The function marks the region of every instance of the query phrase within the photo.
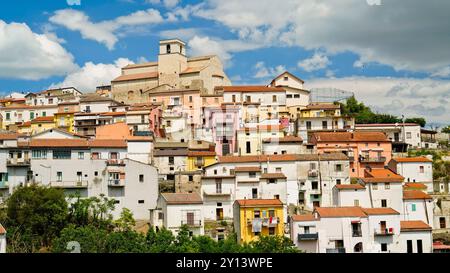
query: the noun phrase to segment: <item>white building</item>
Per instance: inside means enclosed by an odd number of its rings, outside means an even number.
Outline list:
[[[303,145],[303,140],[301,137],[291,136],[285,136],[280,138],[271,138],[263,139],[262,144],[262,154],[289,154],[287,153],[294,154],[301,154],[312,153],[313,149],[311,149],[305,145]]]
[[[197,193],[161,193],[158,199],[158,203],[156,212],[157,216],[155,215],[149,222],[159,228],[164,227],[173,232],[176,237],[182,225],[187,225],[192,235],[204,235],[203,202],[201,196]]]
[[[382,253],[419,252],[432,253],[431,227],[421,221],[402,221],[400,213],[391,208],[364,208],[352,206],[353,207],[322,207],[316,208],[312,214],[291,216],[290,223],[291,239],[298,248],[307,252],[318,253]],[[413,243],[416,243],[417,247],[413,248]]]
[[[433,181],[433,173],[432,160],[425,157],[398,157],[392,159],[388,164],[389,168],[393,171],[401,175],[405,178],[405,182],[419,182],[425,184],[427,187],[427,192],[434,192]],[[440,188],[435,190],[440,191]]]

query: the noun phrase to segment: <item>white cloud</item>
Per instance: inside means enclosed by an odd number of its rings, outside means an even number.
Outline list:
[[[255,78],[266,78],[273,77],[273,78],[282,73],[287,70],[286,69],[284,66],[280,65],[279,65],[274,68],[270,67],[266,67],[265,63],[261,61],[255,64],[254,68],[256,71],[254,77]]]
[[[347,77],[341,78],[326,79],[322,78],[310,80],[304,84],[306,88],[330,87],[354,92],[357,99],[372,107],[376,111],[393,114],[399,116],[403,114],[407,117],[416,117],[424,116],[428,123],[446,124],[450,115],[450,80],[417,79],[409,78],[373,77]]]
[[[81,5],[81,0],[67,0],[67,4],[71,6],[75,5],[79,5],[77,6]]]
[[[199,5],[200,9],[193,15],[216,21],[226,26],[244,42],[251,42],[258,43],[265,47],[276,46],[299,46],[309,50],[323,49],[328,56],[343,52],[352,52],[360,56],[360,63],[366,63],[375,62],[391,66],[397,70],[423,71],[428,73],[432,73],[450,64],[450,52],[447,47],[450,43],[448,12],[450,8],[450,1],[430,1],[414,0],[406,1],[354,0],[342,0],[338,1],[324,0],[320,1],[314,0],[287,0],[283,1],[263,0],[249,0],[245,1],[235,0],[209,0]]]
[[[71,9],[57,10],[49,19],[52,23],[63,26],[73,31],[79,31],[83,38],[93,40],[104,44],[108,49],[112,50],[117,42],[120,34],[120,30],[124,28],[130,28],[142,25],[157,24],[164,21],[158,10],[150,9],[143,11],[138,11],[128,15],[118,17],[112,20],[108,20],[94,23],[90,19],[84,12]]]
[[[308,58],[298,62],[298,67],[299,67],[308,72],[319,70],[326,68],[331,63],[328,58],[327,56],[322,53],[318,52],[317,52],[310,58]]]
[[[64,75],[76,69],[77,65],[74,62],[74,57],[61,46],[56,35],[40,34],[34,33],[26,24],[12,23],[8,24],[0,19],[0,77],[7,78],[14,78],[30,80],[37,80],[46,78],[57,75]]]
[[[176,6],[177,6],[180,1],[181,0],[147,0],[144,2],[155,5],[157,4],[161,4],[161,3],[167,8],[172,8]]]
[[[128,59],[124,58],[118,58],[114,63],[110,64],[105,64],[101,63],[95,64],[93,62],[89,62],[85,63],[83,67],[74,72],[70,74],[61,82],[58,83],[54,83],[49,87],[54,88],[72,86],[84,92],[90,92],[95,91],[96,86],[105,85],[109,85],[111,80],[117,77],[121,74],[121,68],[125,66],[134,62]]]
[[[431,74],[432,77],[449,77],[450,75],[450,66],[448,66],[437,70],[437,71]]]

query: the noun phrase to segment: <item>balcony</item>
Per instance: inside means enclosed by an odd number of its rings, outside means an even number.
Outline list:
[[[190,227],[201,227],[202,225],[202,221],[200,220],[181,220],[181,225],[186,225]]]
[[[309,170],[308,173],[308,177],[318,177],[319,171],[317,170]]]
[[[318,240],[318,234],[317,232],[315,233],[310,233],[298,234],[298,241],[305,241]]]
[[[7,161],[7,166],[10,167],[14,167],[29,166],[30,164],[30,159],[22,159],[12,158],[8,158]]]
[[[394,229],[392,228],[386,228],[384,229],[375,229],[374,231],[374,235],[377,236],[390,236],[394,235]]]
[[[326,253],[346,253],[345,248],[343,247],[338,247],[336,248],[328,248],[326,249]]]
[[[353,230],[352,233],[352,237],[362,237],[362,231],[360,230]]]
[[[221,196],[228,197],[232,195],[232,190],[230,189],[229,191],[223,190],[217,190],[214,192],[203,191],[203,194],[206,196],[219,197]]]
[[[278,217],[267,217],[265,218],[259,218],[247,219],[247,226],[253,226],[253,221],[256,219],[261,219],[262,225],[264,227],[273,227],[277,226],[280,222],[280,218]]]
[[[0,189],[9,188],[9,182],[7,181],[0,181]]]
[[[115,187],[124,187],[125,185],[125,180],[121,179],[109,179],[108,182],[108,186]]]
[[[386,161],[386,157],[359,157],[359,161],[362,163],[384,163]]]
[[[106,162],[107,166],[125,166],[125,164],[123,160],[115,159],[108,159]]]
[[[50,186],[52,187],[59,188],[64,188],[68,189],[75,188],[87,188],[88,186],[88,181],[86,180],[82,181],[56,181],[50,182]]]

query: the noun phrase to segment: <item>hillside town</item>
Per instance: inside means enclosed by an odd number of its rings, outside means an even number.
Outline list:
[[[190,236],[205,235],[217,241],[226,239],[231,233],[236,233],[238,244],[256,241],[259,236],[285,236],[301,251],[309,253],[427,253],[449,250],[450,246],[436,240],[436,236],[450,232],[450,200],[448,179],[435,178],[433,156],[415,154],[411,151],[449,151],[439,143],[450,139],[448,133],[423,128],[420,124],[407,122],[360,124],[341,107],[346,100],[338,97],[326,101],[314,100],[310,90],[304,88],[305,81],[285,70],[264,85],[232,85],[218,56],[186,56],[187,44],[180,39],[160,40],[157,61],[126,65],[120,75],[89,93],[68,86],[36,92],[13,93],[0,99],[0,206],[4,206],[16,189],[34,184],[63,190],[67,196],[78,195],[82,198],[103,196],[114,199],[113,219],[118,219],[125,208],[131,211],[135,219],[158,229],[166,228],[176,235],[183,226],[188,226]],[[6,252],[8,227],[0,224],[0,252]],[[450,161],[448,152],[441,160]]]

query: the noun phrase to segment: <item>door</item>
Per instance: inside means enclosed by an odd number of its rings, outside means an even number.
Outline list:
[[[446,224],[445,217],[440,217],[439,220],[440,224],[440,228],[446,228]]]
[[[313,206],[314,208],[319,207],[320,207],[320,202],[318,201],[313,201]]]
[[[77,172],[77,182],[80,182],[78,183],[82,182],[82,172]]]
[[[253,188],[252,191],[252,197],[253,199],[257,199],[258,197],[258,192],[257,188]]]
[[[394,133],[394,140],[395,142],[399,142],[399,133]]]
[[[407,253],[413,253],[412,240],[407,240]]]
[[[222,146],[222,154],[224,155],[228,155],[230,152],[230,148],[228,143],[224,143]]]
[[[187,212],[186,217],[187,215],[187,225],[192,225],[190,226],[194,225],[194,213],[192,212]]]
[[[381,221],[380,224],[380,232],[382,233],[386,233],[386,223],[385,221]]]
[[[417,253],[423,253],[423,249],[422,240],[417,240]]]
[[[223,208],[216,208],[216,219],[219,220],[223,220]]]

